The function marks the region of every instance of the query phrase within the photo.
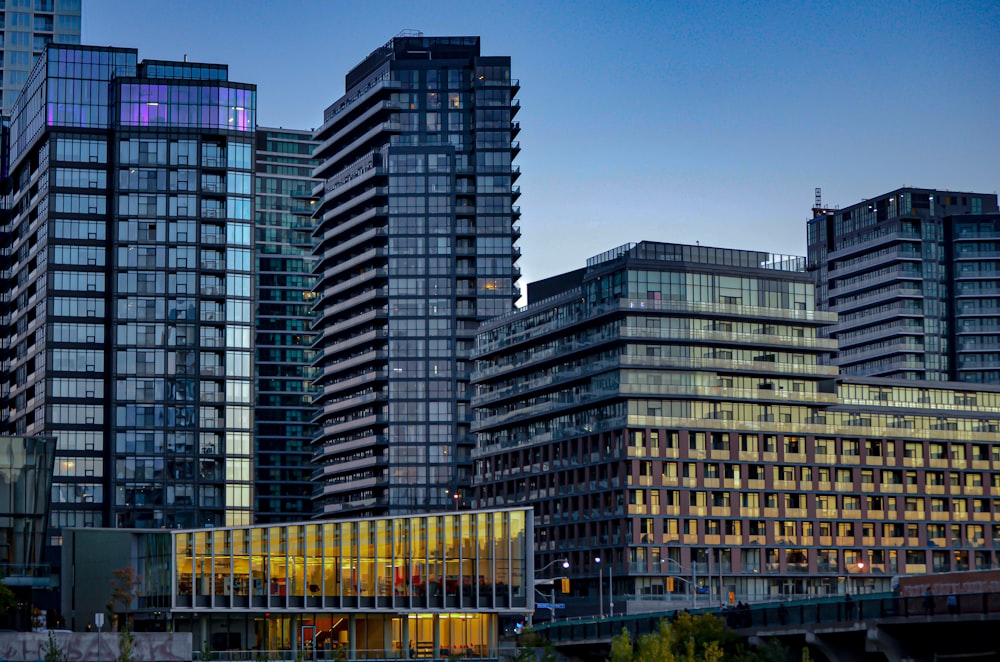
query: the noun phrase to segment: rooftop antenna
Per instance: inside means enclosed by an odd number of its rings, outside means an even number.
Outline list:
[[[825,214],[827,210],[825,210],[822,204],[822,195],[820,187],[815,187],[815,194],[814,205],[812,209],[812,215],[814,219]]]

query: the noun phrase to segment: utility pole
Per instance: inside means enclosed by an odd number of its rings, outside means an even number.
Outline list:
[[[609,614],[612,618],[614,615],[613,587],[613,560],[609,565]]]
[[[601,565],[601,557],[597,556],[594,560],[598,566],[599,570],[599,579],[598,583],[599,589],[599,607],[600,617],[603,618],[604,616],[603,605],[603,568]]]

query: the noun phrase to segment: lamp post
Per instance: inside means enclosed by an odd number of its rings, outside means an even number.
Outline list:
[[[609,563],[609,616],[614,617],[613,585],[613,558]]]
[[[541,580],[536,576],[559,563],[564,570],[570,567],[569,560],[562,558],[553,561],[547,564],[539,570],[535,572],[535,581],[541,581],[550,583],[550,596],[549,596],[551,607],[550,606],[551,620],[555,621],[555,587],[554,583],[555,579],[562,579],[563,577],[554,578],[547,580]],[[546,598],[545,594],[541,591],[533,587],[535,591],[544,598]],[[529,628],[532,623],[532,617],[529,612],[528,620]]]
[[[603,604],[603,568],[601,565],[601,556],[594,557],[594,562],[598,565],[599,571],[599,614],[602,619],[604,617]]]
[[[458,512],[462,494],[460,490],[451,491],[446,489],[445,492],[446,495],[450,495],[453,501],[454,505],[454,510]]]
[[[691,598],[691,607],[694,608],[696,599],[695,568],[693,561],[691,564],[691,578],[689,581],[679,577],[677,578],[688,584]],[[669,557],[667,558],[662,558],[661,562],[673,563],[677,567],[678,571],[683,572],[684,570],[683,566],[677,561]]]

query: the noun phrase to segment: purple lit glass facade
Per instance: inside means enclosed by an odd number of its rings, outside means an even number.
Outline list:
[[[255,91],[248,89],[223,88],[218,85],[199,85],[180,82],[167,84],[130,83],[121,85],[120,126],[137,127],[162,126],[223,130],[252,131],[255,124]]]

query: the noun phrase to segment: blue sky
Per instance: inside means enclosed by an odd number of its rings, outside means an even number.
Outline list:
[[[824,204],[845,206],[904,185],[995,193],[1000,181],[1000,7],[997,1],[827,2],[406,2],[303,0],[84,0],[83,43],[137,47],[142,58],[228,63],[231,79],[257,83],[259,124],[309,129],[321,124],[323,109],[343,93],[344,73],[402,29],[417,29],[428,35],[480,34],[485,55],[511,55],[513,76],[521,80],[520,144],[523,270],[526,282],[580,267],[588,257],[629,241],[654,240],[805,254],[805,226],[817,187],[822,187]]]

